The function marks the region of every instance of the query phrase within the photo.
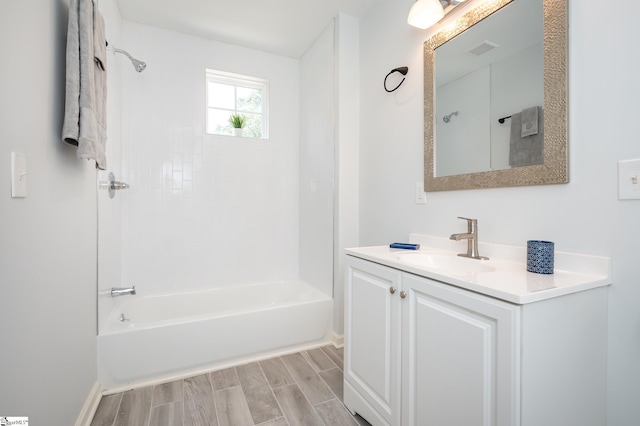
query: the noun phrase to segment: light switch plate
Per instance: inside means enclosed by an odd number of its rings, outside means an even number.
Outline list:
[[[636,199],[640,199],[640,159],[633,160],[618,161],[618,198],[621,200]]]
[[[418,204],[426,204],[426,194],[424,190],[424,182],[416,182],[415,191],[415,203]]]

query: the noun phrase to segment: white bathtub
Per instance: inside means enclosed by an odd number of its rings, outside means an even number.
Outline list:
[[[285,281],[213,289],[203,292],[147,297],[136,295],[125,301],[109,316],[98,337],[98,380],[107,392],[184,377],[242,362],[264,358],[330,341],[333,300],[304,281]],[[119,321],[122,314],[128,321]]]

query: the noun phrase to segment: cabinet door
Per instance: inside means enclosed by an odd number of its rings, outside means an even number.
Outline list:
[[[402,303],[402,370],[403,425],[422,426],[510,426],[519,424],[519,398],[517,373],[519,354],[519,344],[517,332],[519,324],[519,307],[468,291],[409,274],[402,274],[403,289],[408,293]]]
[[[344,370],[345,386],[344,403],[353,412],[357,412],[374,425],[381,424],[400,425],[399,401],[400,395],[400,341],[400,315],[398,311],[399,289],[401,273],[396,270],[348,256],[345,289],[345,361]]]

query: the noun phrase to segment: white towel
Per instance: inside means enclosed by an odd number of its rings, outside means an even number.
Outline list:
[[[95,8],[92,0],[70,0],[68,32],[67,37],[65,117],[63,126],[62,137],[64,141],[78,147],[77,157],[96,160],[96,167],[103,170],[107,168],[105,155],[106,145],[106,48],[97,48],[97,46],[106,46],[103,18]]]
[[[106,57],[107,55],[105,29],[104,20],[102,16],[94,6],[94,60],[98,68],[103,71],[106,71]]]

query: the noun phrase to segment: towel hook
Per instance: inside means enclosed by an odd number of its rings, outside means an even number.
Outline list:
[[[506,116],[498,119],[498,121],[500,124],[504,124],[506,119],[509,119],[513,116],[509,115],[511,116]]]
[[[385,77],[383,85],[386,92],[392,92],[398,89],[405,80],[405,78],[404,77],[396,87],[392,89],[388,89],[386,85],[387,79],[392,73],[397,72],[401,73],[405,77],[408,72],[408,67],[404,66],[405,67],[399,67],[392,70]]]
[[[452,116],[457,116],[459,113],[459,111],[455,111],[451,113],[447,115],[446,114],[443,118],[443,120],[445,123],[449,123],[451,119]]]

